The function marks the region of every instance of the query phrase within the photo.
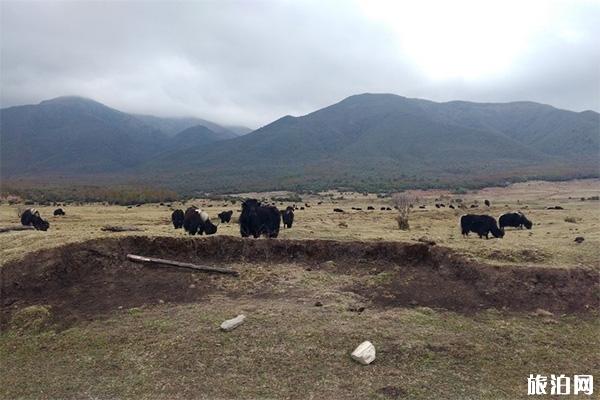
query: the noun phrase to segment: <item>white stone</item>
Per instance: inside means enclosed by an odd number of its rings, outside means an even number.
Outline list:
[[[246,317],[245,315],[241,314],[236,317],[232,319],[224,321],[220,326],[221,329],[225,331],[230,331],[234,329],[243,323]]]
[[[376,353],[374,345],[368,341],[364,341],[352,352],[351,357],[356,361],[364,365],[368,365],[374,361],[376,357]]]

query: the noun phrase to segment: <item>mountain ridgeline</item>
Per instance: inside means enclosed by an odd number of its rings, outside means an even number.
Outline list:
[[[12,107],[0,110],[0,164],[3,177],[46,176],[65,176],[77,178],[100,174],[113,174],[117,176],[127,170],[148,161],[159,154],[164,154],[185,146],[184,141],[191,145],[204,145],[213,141],[235,138],[239,134],[212,122],[194,118],[165,118],[127,114],[111,108],[92,100],[78,97],[60,97],[33,105]]]
[[[411,187],[436,187],[479,186],[533,178],[558,179],[598,176],[600,114],[592,111],[572,112],[533,102],[477,103],[458,101],[440,103],[388,94],[363,94],[349,97],[338,103],[301,117],[286,116],[253,132],[240,136],[245,130],[215,126],[207,121],[192,119],[171,119],[125,114],[89,100],[77,98],[60,98],[32,106],[12,107],[1,111],[2,174],[12,179],[33,174],[48,176],[67,174],[82,181],[94,173],[109,174],[114,180],[167,186],[182,192],[235,192],[251,190],[348,188],[358,190],[392,190]]]

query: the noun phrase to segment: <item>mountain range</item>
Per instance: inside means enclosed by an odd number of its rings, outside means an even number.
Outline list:
[[[242,127],[230,129],[209,121],[195,118],[167,118],[129,114],[113,109],[93,100],[71,96],[65,96],[42,102],[36,105],[17,106],[0,110],[0,165],[3,177],[42,176],[65,175],[75,177],[83,177],[89,174],[118,174],[130,168],[137,166],[159,154],[179,149],[186,140],[189,144],[200,145],[214,141],[234,138],[251,130]]]
[[[286,116],[250,133],[247,128],[226,127],[194,118],[165,118],[126,114],[88,99],[68,97],[45,101],[37,105],[13,107],[0,110],[1,175],[12,179],[31,176],[68,176],[83,182],[97,173],[118,181],[162,185],[184,192],[231,192],[251,190],[348,188],[358,190],[395,190],[408,187],[441,187],[478,186],[532,178],[565,179],[579,177],[598,176],[600,114],[593,111],[573,112],[534,102],[482,103],[455,101],[442,103],[387,94],[362,94],[349,97],[340,102],[301,117]]]

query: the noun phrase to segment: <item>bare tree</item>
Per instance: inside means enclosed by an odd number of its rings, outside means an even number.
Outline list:
[[[410,230],[409,222],[409,218],[410,212],[412,205],[413,199],[405,194],[397,193],[393,195],[392,200],[394,207],[398,210],[398,214],[396,217],[396,221],[398,222],[398,226],[400,230]]]

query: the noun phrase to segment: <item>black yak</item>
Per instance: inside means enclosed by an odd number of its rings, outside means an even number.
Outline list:
[[[212,223],[209,218],[207,213],[197,208],[193,207],[189,207],[184,214],[184,218],[183,227],[190,235],[194,235],[197,233],[201,235],[204,234],[210,235],[216,233],[218,227]]]
[[[520,212],[514,213],[507,213],[500,216],[499,221],[499,225],[502,230],[505,227],[513,227],[522,229],[524,227],[531,229],[533,224],[530,220],[526,218],[524,214]]]
[[[171,218],[173,225],[175,229],[180,229],[183,227],[184,219],[184,214],[183,210],[179,209],[176,210],[172,212]]]
[[[471,232],[477,233],[481,239],[484,235],[487,240],[490,231],[495,238],[502,238],[504,235],[504,230],[499,228],[496,221],[493,217],[486,215],[480,215],[468,214],[462,216],[460,220],[461,229],[462,235],[467,236]]]
[[[340,213],[344,213],[344,210],[339,208],[334,208],[333,211],[336,212]]]
[[[281,216],[279,210],[273,206],[263,206],[257,199],[247,199],[242,204],[242,211],[239,219],[240,229],[240,233],[242,237],[247,237],[252,236],[255,238],[264,235],[270,238],[276,238],[278,235],[281,222]]]
[[[62,216],[66,215],[66,214],[62,208],[58,208],[54,210],[53,215],[56,216]]]
[[[31,208],[24,211],[21,215],[21,224],[24,226],[34,226],[35,230],[47,231],[49,227],[49,223],[46,220],[42,219],[39,213],[35,208]]]
[[[224,211],[218,214],[218,216],[220,219],[221,223],[228,223],[232,220],[231,219],[233,212],[234,211],[230,210],[228,211]]]
[[[484,204],[488,207],[490,207],[491,204],[489,200],[486,199],[484,202]]]
[[[369,206],[368,205],[367,210],[374,210],[374,207],[373,206]]]
[[[294,216],[293,207],[288,206],[285,211],[281,211],[281,215],[284,227],[291,228],[294,220]]]

